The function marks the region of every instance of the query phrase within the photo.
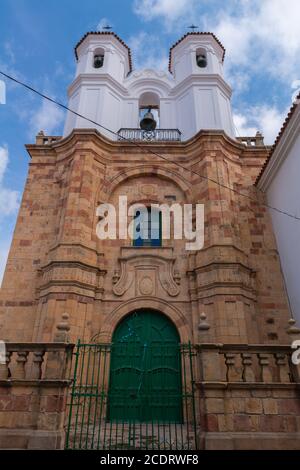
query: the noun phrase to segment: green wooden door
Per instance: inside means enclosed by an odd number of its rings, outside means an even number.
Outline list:
[[[156,311],[146,310],[141,310],[125,318],[117,327],[113,336],[111,357],[108,417],[110,421],[169,422],[182,422],[182,417],[181,365],[180,360],[179,335],[173,323],[165,316]]]

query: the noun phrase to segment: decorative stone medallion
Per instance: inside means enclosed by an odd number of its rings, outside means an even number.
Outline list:
[[[139,290],[142,295],[151,295],[153,292],[153,288],[154,288],[152,279],[148,276],[146,276],[142,278],[139,283]]]

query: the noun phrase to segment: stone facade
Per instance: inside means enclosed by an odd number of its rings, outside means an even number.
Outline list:
[[[142,149],[130,143],[110,141],[94,130],[77,129],[64,139],[38,136],[36,144],[26,146],[31,158],[29,172],[0,295],[0,311],[1,339],[15,343],[48,344],[57,341],[57,331],[63,314],[68,314],[68,341],[110,342],[114,330],[120,319],[136,309],[151,308],[166,314],[177,327],[182,344],[191,341],[197,348],[197,372],[199,441],[204,448],[300,448],[299,371],[289,363],[292,337],[287,330],[290,314],[269,213],[259,192],[253,184],[268,154],[265,146],[247,146],[216,131],[202,131],[187,142],[143,143]],[[129,240],[99,240],[96,235],[97,216],[96,209],[100,202],[116,203],[119,195],[128,195],[128,203],[205,203],[205,246],[200,252],[185,251],[185,240],[163,241],[163,247],[149,248],[132,247]],[[2,421],[2,436],[12,432],[17,424],[10,418],[19,401],[11,401]],[[1,382],[0,417],[5,406],[4,396],[13,379],[4,375]],[[14,443],[13,447],[32,447],[27,439],[26,444]],[[37,425],[28,423],[22,428],[39,430]],[[167,161],[147,152],[147,148],[162,155]]]

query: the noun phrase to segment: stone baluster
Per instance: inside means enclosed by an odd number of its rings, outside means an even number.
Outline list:
[[[242,381],[242,372],[240,368],[236,364],[236,359],[238,358],[239,354],[233,353],[225,353],[225,363],[227,367],[227,374],[226,374],[228,383],[229,382],[238,382]]]
[[[276,353],[275,355],[276,365],[278,366],[279,372],[279,378],[280,382],[285,383],[290,383],[291,381],[289,366],[287,358],[287,355],[283,353]]]
[[[243,381],[246,382],[255,382],[255,375],[253,367],[253,357],[251,353],[242,353],[243,374]]]
[[[272,383],[273,381],[272,372],[271,374],[270,365],[270,358],[268,354],[264,353],[260,353],[258,354],[260,369],[261,367],[261,381],[267,383]]]
[[[4,380],[8,379],[10,375],[9,366],[11,360],[12,352],[6,350],[5,355],[5,364],[0,364],[0,380]]]
[[[42,378],[42,366],[44,358],[45,351],[35,351],[33,354],[33,361],[32,366],[31,377],[32,379],[36,379],[38,380]]]
[[[17,351],[17,357],[15,366],[13,372],[13,379],[25,379],[26,375],[26,365],[28,358],[29,351]]]
[[[66,371],[66,356],[64,351],[53,351],[48,353],[45,374],[46,379],[60,379],[64,378]],[[69,315],[66,313],[62,314],[62,319],[57,325],[57,331],[54,337],[54,342],[63,343],[67,343],[69,340],[69,335],[68,333],[70,329],[69,320]]]

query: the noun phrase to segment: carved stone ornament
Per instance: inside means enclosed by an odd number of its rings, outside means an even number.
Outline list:
[[[166,248],[160,248],[160,250],[129,247],[123,247],[121,250],[121,257],[119,258],[120,268],[120,278],[113,286],[113,293],[118,296],[123,296],[134,284],[135,288],[134,291],[136,296],[147,296],[156,295],[156,289],[163,289],[169,296],[174,297],[179,295],[180,291],[180,283],[178,275],[174,274],[174,269],[175,257],[172,256],[172,249]],[[115,275],[113,280],[115,283]]]

